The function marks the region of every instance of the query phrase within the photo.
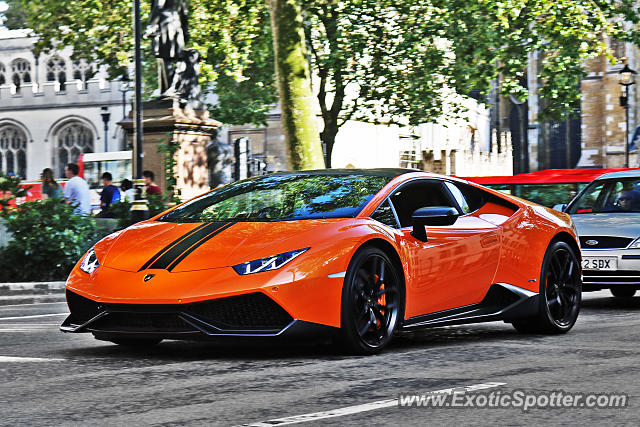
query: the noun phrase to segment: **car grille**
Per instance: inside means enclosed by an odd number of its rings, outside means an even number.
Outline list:
[[[607,271],[597,271],[583,270],[583,284],[603,284],[607,285],[612,284],[640,284],[640,271],[625,270]]]
[[[610,236],[580,236],[580,242],[582,249],[604,249],[625,248],[635,239],[629,238]],[[599,242],[595,245],[590,245],[585,242],[590,241],[591,240]]]
[[[225,329],[281,329],[290,323],[292,319],[289,314],[266,295],[258,293],[244,295],[199,303],[191,304],[183,311],[189,314],[215,326]]]
[[[155,332],[197,332],[203,330],[211,332],[228,331],[279,331],[291,323],[293,319],[286,311],[270,298],[260,292],[196,303],[177,305],[126,304],[98,303],[67,290],[67,299],[71,314],[71,324],[83,325],[99,314],[104,314],[86,326],[90,331]]]
[[[120,331],[143,332],[147,331],[178,332],[198,332],[198,329],[187,323],[175,313],[142,313],[120,312],[116,312],[107,314],[88,326],[89,330],[104,331]]]

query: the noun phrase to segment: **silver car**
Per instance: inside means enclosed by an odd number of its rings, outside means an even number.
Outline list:
[[[590,184],[573,199],[568,206],[557,206],[562,210],[570,214],[577,228],[582,249],[583,277],[583,291],[591,291],[603,289],[610,289],[613,295],[619,297],[632,297],[640,287],[640,171],[626,171],[605,174],[599,177]]]

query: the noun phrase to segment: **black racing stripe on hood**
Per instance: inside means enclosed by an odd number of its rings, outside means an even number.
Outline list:
[[[215,230],[200,240],[192,246],[186,250],[178,257],[168,266],[167,270],[171,272],[176,266],[190,254],[203,244],[215,236],[227,229],[231,227],[235,223],[228,223]]]
[[[139,271],[146,269],[166,269],[178,258],[186,251],[198,243],[201,239],[205,238],[217,230],[230,223],[212,222],[198,227],[162,250],[142,267]]]
[[[147,269],[154,262],[168,251],[185,239],[202,228],[207,226],[208,224],[205,223],[193,229],[172,242],[157,253],[142,266],[138,271],[141,271]]]

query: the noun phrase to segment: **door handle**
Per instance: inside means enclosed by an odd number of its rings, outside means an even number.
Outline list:
[[[484,247],[488,247],[495,244],[499,242],[499,236],[496,234],[493,234],[486,236],[481,239],[481,246]]]

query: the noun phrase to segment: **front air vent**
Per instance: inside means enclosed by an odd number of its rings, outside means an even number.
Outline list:
[[[77,325],[82,325],[100,313],[103,309],[100,303],[88,299],[66,289],[66,297],[68,306],[71,313],[71,318],[70,323]]]
[[[192,304],[184,307],[184,312],[222,329],[281,329],[288,325],[293,319],[287,312],[270,298],[260,292]]]

